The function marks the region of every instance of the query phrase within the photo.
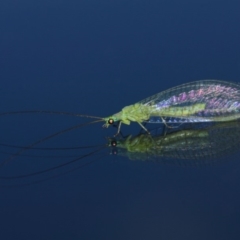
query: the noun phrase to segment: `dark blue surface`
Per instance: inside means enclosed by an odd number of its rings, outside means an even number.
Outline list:
[[[1,112],[23,110],[52,110],[73,112],[98,116],[107,116],[118,111],[125,106],[173,86],[199,79],[220,79],[240,82],[240,32],[239,28],[240,16],[240,2],[236,1],[168,1],[45,1],[25,1],[1,0],[0,6],[0,92]],[[0,180],[0,213],[1,239],[7,240],[11,239],[85,239],[179,239],[219,239],[239,239],[240,209],[240,172],[239,153],[228,157],[229,161],[215,166],[193,167],[166,166],[161,164],[132,161],[120,157],[108,155],[108,150],[104,149],[101,153],[86,158],[83,163],[96,160],[94,163],[65,175],[36,184],[33,182],[80,167],[82,161],[44,175],[26,179]],[[35,115],[13,115],[0,117],[1,133],[0,142],[18,145],[26,145],[57,131],[88,120],[66,116]],[[41,144],[42,147],[85,146],[106,143],[105,137],[113,134],[115,129],[102,129],[99,123],[58,137]],[[20,156],[1,167],[0,176],[9,176],[29,173],[60,164],[68,159],[56,158],[40,158]],[[86,150],[62,152],[48,151],[47,155],[81,155],[91,150]],[[124,126],[123,131],[127,134],[140,128],[134,124],[133,128]],[[31,150],[24,153],[41,156],[42,152]],[[1,151],[16,152],[16,149],[1,147]],[[1,162],[8,156],[0,152]],[[14,185],[30,183],[30,185],[19,187]]]

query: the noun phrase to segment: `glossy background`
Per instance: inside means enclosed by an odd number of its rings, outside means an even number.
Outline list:
[[[240,2],[232,0],[228,1],[145,1],[141,0],[115,1],[95,1],[90,0],[70,1],[52,0],[32,1],[1,0],[0,5],[0,92],[1,112],[24,110],[52,110],[73,112],[98,116],[107,116],[118,111],[125,106],[173,86],[199,79],[220,79],[240,82],[240,28]],[[225,162],[214,166],[194,167],[183,167],[133,161],[123,158],[109,155],[110,150],[104,149],[101,153],[85,158],[85,162],[96,160],[94,163],[63,176],[35,184],[38,180],[51,177],[80,166],[83,162],[79,161],[67,167],[44,175],[24,179],[0,180],[0,225],[1,239],[36,239],[115,239],[179,239],[219,239],[239,239],[240,209],[240,174],[239,152],[227,157]],[[32,115],[0,116],[0,143],[26,145],[57,131],[89,120],[66,116]],[[103,129],[99,123],[59,136],[40,145],[44,147],[88,146],[107,143],[105,137],[114,135],[115,128]],[[33,158],[19,156],[1,167],[0,176],[10,176],[34,172],[62,163],[63,158]],[[92,149],[77,151],[49,151],[46,155],[82,155]],[[123,127],[124,134],[136,133],[140,128],[134,123],[132,127]],[[8,157],[2,152],[16,152],[16,149],[1,147],[1,162]],[[42,152],[32,150],[24,153],[40,156]],[[28,184],[21,187],[17,184]]]

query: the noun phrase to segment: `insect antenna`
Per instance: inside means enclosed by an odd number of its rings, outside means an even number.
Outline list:
[[[43,138],[23,148],[16,153],[12,155],[0,164],[0,168],[1,167],[11,160],[19,155],[25,151],[30,149],[35,146],[52,138],[59,135],[76,129],[92,124],[103,121],[103,119],[99,119],[101,120],[97,120],[81,124],[76,125],[66,129],[60,131]]]
[[[0,185],[0,187],[4,187],[8,188],[19,187],[30,186],[28,185],[38,184],[42,182],[43,182],[60,177],[72,172],[78,170],[87,166],[95,162],[104,157],[105,157],[105,154],[91,161],[85,163],[77,167],[62,173],[54,175],[44,179],[34,181],[30,183],[17,184],[11,185]],[[78,160],[80,160],[79,158]]]
[[[92,148],[100,146],[98,145],[90,145],[88,146],[84,146],[68,147],[33,147],[30,149],[43,150],[68,150],[81,149]],[[27,146],[13,145],[2,143],[0,143],[0,147],[1,146],[12,148],[18,148],[22,149],[23,148]]]
[[[33,147],[30,149],[38,150],[43,152],[44,151],[63,151],[83,149],[90,149],[95,148],[100,146],[98,145],[88,145],[86,146],[66,147]],[[66,156],[58,155],[40,155],[26,154],[22,154],[19,156],[26,157],[43,158],[64,158],[77,157],[76,155],[64,155]],[[2,146],[15,149],[22,149],[26,146],[15,145],[12,145],[3,143],[0,143],[0,146]],[[0,151],[1,154],[10,155],[14,154],[9,152],[4,151]],[[79,157],[80,155],[77,156]]]
[[[90,118],[97,119],[103,119],[100,117],[94,116],[81,114],[68,112],[55,111],[39,110],[28,110],[24,111],[18,111],[8,112],[0,113],[0,116],[8,115],[21,114],[32,114],[36,113],[43,114],[41,113],[45,114],[62,115],[66,115],[80,117]]]
[[[13,176],[0,176],[0,179],[8,180],[11,179],[16,179],[30,177],[38,175],[55,170],[63,167],[73,163],[84,158],[91,156],[98,152],[99,152],[103,149],[106,148],[106,145],[99,146],[101,147],[97,149],[80,157],[74,159],[65,163],[60,164],[56,166],[43,170],[27,174],[23,175]]]

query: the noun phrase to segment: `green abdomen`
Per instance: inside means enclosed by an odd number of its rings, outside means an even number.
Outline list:
[[[151,116],[171,117],[183,117],[190,116],[199,112],[205,110],[205,103],[198,103],[190,106],[176,107],[172,107],[164,108],[157,110],[153,110],[151,114]]]

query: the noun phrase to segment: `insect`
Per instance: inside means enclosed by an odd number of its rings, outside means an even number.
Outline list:
[[[149,97],[137,103],[125,107],[119,112],[104,118],[86,115],[62,112],[42,111],[26,111],[2,113],[1,115],[24,113],[44,113],[59,114],[72,115],[80,117],[93,118],[96,120],[71,127],[43,138],[24,148],[10,158],[11,158],[20,154],[24,151],[40,143],[63,133],[91,124],[103,121],[106,123],[102,126],[107,128],[115,123],[118,123],[118,129],[115,136],[119,134],[121,128],[121,124],[129,125],[132,122],[136,122],[148,133],[149,133],[143,124],[146,123],[163,123],[168,127],[167,123],[181,123],[218,122],[232,121],[240,118],[240,84],[218,80],[201,80],[177,86]]]
[[[173,163],[174,161],[181,164],[200,165],[207,163],[211,165],[216,162],[220,162],[221,158],[227,155],[229,155],[239,150],[240,128],[240,121],[233,121],[229,122],[224,122],[212,124],[197,125],[194,129],[174,129],[163,135],[162,130],[160,135],[157,131],[151,131],[151,135],[145,133],[134,136],[131,135],[124,139],[109,139],[109,146],[113,146],[113,154],[126,157],[131,160],[152,161],[167,163]]]
[[[201,80],[184,84],[156,94],[135,104],[124,107],[121,111],[109,117],[104,119],[106,122],[104,126],[107,127],[115,122],[119,122],[118,130],[117,134],[118,134],[122,123],[129,125],[131,121],[136,122],[146,131],[148,130],[141,124],[144,122],[156,123],[163,122],[164,124],[169,123],[200,122],[216,122],[229,121],[237,119],[240,117],[240,84],[217,80]]]
[[[18,113],[42,113],[63,114],[72,115],[80,117],[93,118],[97,119],[97,120],[72,127],[61,132],[65,132],[90,124],[103,121],[106,123],[102,126],[107,128],[115,123],[118,123],[118,129],[116,135],[119,134],[122,124],[128,125],[132,122],[137,122],[147,133],[148,131],[143,124],[146,123],[163,123],[167,126],[168,123],[179,123],[181,124],[187,122],[221,122],[234,120],[240,118],[240,84],[218,80],[200,80],[180,85],[154,95],[134,104],[125,107],[120,111],[110,116],[101,118],[93,116],[62,112],[40,111],[27,111],[3,113],[0,115]]]
[[[37,176],[45,175],[52,172],[77,163],[79,163],[69,170],[58,173],[55,175],[47,175],[47,178],[37,180],[36,183],[54,178],[76,170],[86,166],[109,155],[109,151],[104,151],[110,148],[110,155],[116,155],[128,158],[130,160],[151,161],[166,164],[171,164],[183,166],[195,166],[212,165],[221,162],[221,157],[234,153],[239,150],[240,128],[240,121],[230,121],[232,122],[219,123],[211,125],[199,125],[194,129],[173,129],[168,133],[163,135],[162,127],[151,130],[151,135],[145,133],[134,136],[131,135],[125,138],[109,138],[107,143],[98,144],[89,146],[50,148],[32,148],[38,155],[22,155],[22,162],[30,160],[30,163],[37,164],[32,160],[37,157],[41,159],[41,165],[49,165],[54,159],[58,159],[58,164],[44,169],[39,169],[29,173],[13,175],[4,175],[0,174],[0,181],[8,181],[12,180],[30,178]],[[62,151],[67,152],[77,150],[81,150],[81,155],[77,152],[78,155],[64,155]],[[1,147],[20,148],[25,148],[22,146],[17,146],[0,144]],[[61,155],[49,155],[50,152],[57,152],[61,150]],[[68,158],[68,161],[62,161],[63,158]]]

